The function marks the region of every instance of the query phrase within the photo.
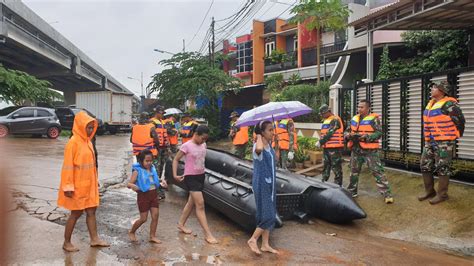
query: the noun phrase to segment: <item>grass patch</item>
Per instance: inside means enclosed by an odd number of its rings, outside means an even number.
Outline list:
[[[71,135],[71,130],[62,130],[60,136],[65,137],[70,137]]]

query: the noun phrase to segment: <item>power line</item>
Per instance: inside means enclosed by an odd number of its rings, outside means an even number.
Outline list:
[[[214,2],[214,0],[212,0],[210,5],[200,25],[198,29],[191,40],[189,44],[189,46],[190,46],[200,30],[212,7]]]
[[[230,29],[227,33],[223,35],[217,44],[218,45],[219,45],[226,39],[227,39],[235,33],[242,29],[255,14],[258,13],[261,8],[265,5],[265,1],[257,1],[257,4],[253,6],[252,7],[242,18],[239,22]]]
[[[237,15],[243,7],[240,7],[240,10],[234,14],[230,16],[223,19],[215,20],[215,22],[221,22],[229,19]],[[243,6],[247,5],[245,4],[251,1],[248,0],[247,1],[243,1],[244,5],[243,3]]]
[[[217,29],[218,32],[222,32],[224,31],[231,26],[238,20],[240,16],[250,8],[251,8],[251,5],[254,4],[255,0],[248,0],[244,7],[241,8],[233,17],[230,21],[229,21],[223,26]]]

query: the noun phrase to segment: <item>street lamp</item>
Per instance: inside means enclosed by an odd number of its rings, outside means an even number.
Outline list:
[[[135,80],[139,82],[140,82],[141,86],[141,93],[142,97],[144,95],[143,80],[143,72],[141,72],[141,79],[139,79],[131,77],[127,77],[128,79]]]
[[[158,49],[154,49],[155,52],[164,53],[171,54],[169,55],[174,55],[177,53],[172,53],[167,51]]]

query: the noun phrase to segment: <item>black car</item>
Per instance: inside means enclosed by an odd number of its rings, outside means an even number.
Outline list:
[[[101,136],[104,132],[104,126],[102,120],[95,117],[95,115],[88,111],[89,110],[73,107],[58,107],[54,110],[57,116],[58,117],[63,129],[66,129],[71,130],[73,126],[74,120],[76,114],[81,111],[85,111],[89,116],[96,118],[98,121],[98,125],[97,134]]]
[[[31,107],[11,106],[0,110],[0,138],[5,137],[10,134],[22,134],[43,135],[47,135],[48,138],[54,139],[60,136],[61,129],[61,125],[53,109],[38,107]]]

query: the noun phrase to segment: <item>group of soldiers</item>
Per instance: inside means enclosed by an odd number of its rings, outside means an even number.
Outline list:
[[[167,159],[173,156],[177,151],[177,146],[179,142],[179,137],[181,137],[181,143],[184,143],[188,141],[192,138],[194,128],[197,127],[198,123],[192,119],[191,115],[186,113],[181,114],[181,126],[179,129],[176,124],[177,119],[175,115],[165,114],[164,108],[159,106],[155,108],[153,117],[149,118],[148,112],[141,113],[137,124],[132,127],[132,133],[130,139],[133,149],[133,153],[136,157],[143,149],[149,149],[154,156],[154,163],[156,168],[160,174],[162,173]],[[161,190],[160,194],[160,198],[164,198],[164,194]]]
[[[343,152],[346,147],[351,150],[350,163],[350,181],[347,188],[354,198],[358,196],[358,184],[362,165],[366,163],[375,179],[378,190],[383,196],[386,204],[394,202],[390,185],[386,177],[383,165],[378,152],[383,134],[381,119],[379,114],[371,112],[371,105],[369,100],[361,100],[357,107],[358,113],[353,117],[345,130],[341,118],[333,113],[327,105],[320,106],[319,113],[323,119],[320,138],[315,145],[323,149],[323,164],[322,181],[328,181],[332,170],[334,174],[334,182],[341,187],[343,182],[342,159]],[[463,135],[465,122],[464,117],[456,99],[449,96],[449,88],[447,82],[440,82],[431,84],[431,99],[423,112],[424,140],[424,145],[420,163],[420,167],[424,182],[425,192],[417,198],[421,201],[429,199],[430,204],[436,204],[448,199],[448,192],[449,179],[452,174],[451,163],[456,140]],[[135,155],[144,149],[150,149],[156,157],[156,165],[161,174],[167,158],[177,152],[178,136],[183,144],[192,138],[193,128],[198,125],[189,114],[182,114],[180,130],[176,126],[176,117],[168,114],[165,118],[163,107],[155,108],[154,118],[149,119],[146,113],[142,113],[138,124],[133,127],[131,138]],[[297,149],[297,136],[293,119],[283,119],[274,122],[275,132],[275,138],[272,144],[279,154],[279,166],[285,169],[289,167]],[[234,147],[234,154],[244,160],[249,141],[249,127],[240,127],[235,124],[240,115],[236,112],[232,112],[229,118],[231,119],[229,134]],[[434,174],[438,174],[438,192],[434,187]]]
[[[351,151],[350,164],[351,174],[348,188],[353,197],[357,197],[359,176],[362,165],[366,162],[376,181],[378,190],[384,197],[386,203],[394,203],[389,183],[384,173],[384,168],[380,160],[378,153],[383,132],[379,114],[370,112],[371,104],[366,100],[361,100],[358,105],[358,114],[352,118],[349,126],[344,132],[342,120],[338,116],[333,114],[327,105],[322,105],[319,111],[324,119],[321,132],[321,137],[316,146],[323,147],[324,167],[322,176],[324,181],[328,181],[331,169],[335,176],[335,182],[342,187],[342,153],[346,144]],[[448,192],[449,179],[452,175],[451,164],[455,141],[463,135],[465,123],[464,117],[456,99],[449,96],[450,92],[447,82],[431,83],[431,99],[423,112],[423,123],[424,145],[420,163],[420,167],[424,181],[425,193],[419,196],[418,200],[423,201],[429,199],[430,204],[435,204],[448,200]],[[438,192],[434,187],[434,174],[438,174]]]

